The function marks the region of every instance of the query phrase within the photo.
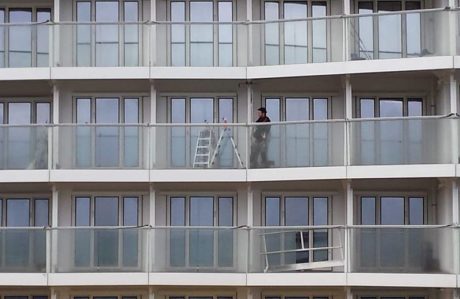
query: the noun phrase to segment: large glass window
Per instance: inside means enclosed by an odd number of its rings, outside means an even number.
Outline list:
[[[230,138],[236,140],[237,132],[230,127],[215,127],[205,126],[209,123],[230,123],[234,122],[234,99],[227,96],[225,97],[173,97],[169,99],[170,107],[169,122],[174,123],[183,124],[188,123],[203,124],[202,126],[184,127],[178,126],[170,128],[171,141],[170,152],[170,165],[178,167],[202,167],[205,164],[209,167],[229,168],[234,166],[236,162],[233,146]],[[211,148],[211,144],[199,144],[202,145],[209,145],[209,148],[197,148],[197,144],[198,138],[204,138],[208,137],[213,138],[217,142],[222,134],[222,140],[218,153],[212,161],[212,154],[208,157],[203,158],[202,154],[210,153]]]
[[[268,159],[274,162],[275,167],[282,167],[285,165],[288,167],[314,166],[323,166],[328,164],[329,156],[328,136],[329,132],[327,123],[306,122],[281,125],[271,125],[270,134],[270,140],[268,144]],[[265,106],[272,121],[291,121],[324,120],[329,119],[329,99],[325,97],[271,97],[265,99]]]
[[[82,126],[76,127],[76,148],[75,163],[77,167],[86,168],[96,167],[100,168],[117,167],[140,167],[140,147],[142,128],[134,125],[140,123],[141,109],[141,102],[140,98],[129,97],[119,98],[100,97],[90,98],[76,97],[76,122]],[[90,123],[96,123],[98,126],[89,126]],[[122,126],[123,123],[129,126]]]
[[[356,152],[357,158],[360,164],[381,164],[424,163],[423,158],[423,136],[422,131],[423,127],[420,119],[411,119],[405,120],[401,118],[406,116],[413,117],[418,117],[424,115],[423,99],[418,97],[395,98],[383,97],[357,97],[357,117],[369,119],[357,123],[360,142],[360,147]],[[401,119],[393,119],[374,121],[370,119],[375,117],[388,118],[399,118]]]
[[[178,23],[171,25],[170,48],[170,55],[171,65],[176,66],[233,66],[233,25],[229,23],[214,26],[211,22],[215,21],[222,22],[233,22],[233,5],[232,1],[224,0],[209,1],[205,0],[199,0],[175,1],[170,2],[170,20]],[[193,22],[189,26],[184,24],[185,21]],[[193,24],[195,22],[200,24]]]
[[[360,17],[355,25],[357,53],[352,53],[352,59],[379,59],[409,57],[415,57],[423,55],[421,40],[421,16],[420,12],[401,14],[391,14],[394,12],[403,11],[418,10],[422,8],[420,1],[392,1],[375,0],[371,1],[358,1],[357,10],[357,14],[368,14],[376,12],[382,13],[386,13],[375,18],[368,16]]]
[[[77,22],[97,22],[101,23],[94,26],[83,24],[76,25],[76,66],[98,66],[105,67],[128,66],[139,66],[141,61],[140,44],[140,25],[135,23],[141,21],[140,11],[140,6],[138,0],[78,0],[76,3],[76,13],[75,18]],[[122,26],[118,25],[118,22],[126,22],[130,23]]]
[[[172,230],[170,238],[170,267],[195,268],[209,268],[234,267],[234,241],[233,230],[225,229],[213,229],[213,227],[233,227],[234,223],[234,197],[230,196],[191,196],[183,197],[173,196],[169,198],[169,221],[172,226],[181,227]],[[187,229],[183,226],[192,226],[193,228]]]
[[[327,27],[326,20],[322,19],[317,19],[312,21],[302,20],[311,17],[315,18],[327,16],[327,1],[282,1],[264,1],[264,17],[266,21],[287,20],[282,23],[276,22],[267,23],[264,28],[265,32],[265,64],[269,65],[284,64],[298,64],[310,62],[327,62]],[[300,21],[289,21],[291,18]]]
[[[280,231],[267,229],[267,234],[263,236],[264,248],[269,252],[281,252],[277,254],[269,254],[267,259],[268,267],[275,267],[279,265],[283,265],[305,263],[328,260],[329,253],[328,250],[309,250],[315,248],[328,247],[329,241],[328,229],[301,230],[303,229],[286,230]],[[329,223],[329,197],[319,196],[306,196],[292,195],[278,196],[266,195],[263,197],[264,213],[263,218],[265,226],[327,226]]]
[[[141,196],[75,196],[74,219],[75,226],[86,227],[94,227],[90,229],[79,229],[75,231],[75,246],[74,265],[77,267],[92,267],[113,268],[115,267],[136,268],[140,267],[140,255],[139,251],[141,239],[138,230],[132,229],[122,229],[118,230],[110,227],[128,226],[132,226],[136,227],[140,225]]]

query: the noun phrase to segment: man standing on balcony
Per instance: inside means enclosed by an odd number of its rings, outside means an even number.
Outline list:
[[[267,159],[267,153],[268,139],[270,131],[270,125],[266,124],[262,125],[258,125],[254,127],[252,136],[252,140],[250,160],[250,168],[266,168],[274,164],[274,162]],[[267,111],[265,107],[261,107],[257,110],[258,118],[255,123],[267,123],[271,122],[270,118],[267,115]],[[259,166],[259,155],[261,159],[261,163]]]

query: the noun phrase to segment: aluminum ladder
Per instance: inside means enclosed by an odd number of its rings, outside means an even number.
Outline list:
[[[193,168],[202,167],[209,167],[210,163],[212,142],[212,131],[209,127],[205,129],[201,130],[197,138],[194,156],[193,163]]]

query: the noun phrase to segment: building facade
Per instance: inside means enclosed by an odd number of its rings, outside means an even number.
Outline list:
[[[458,299],[460,282],[460,232],[459,225],[460,129],[460,3],[455,0],[0,0],[0,299]],[[270,125],[256,123],[257,109],[267,107]]]

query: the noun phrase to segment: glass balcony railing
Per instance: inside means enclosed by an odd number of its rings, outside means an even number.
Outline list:
[[[148,259],[148,228],[124,227],[108,228],[100,227],[79,227],[77,228],[63,228],[53,229],[51,238],[55,249],[52,253],[53,272],[61,273],[72,272],[147,272],[146,263]]]
[[[176,168],[219,168],[223,169],[240,168],[246,168],[247,138],[247,126],[243,124],[166,124],[162,125],[158,124],[151,127],[151,140],[159,140],[152,147],[154,160],[153,165],[153,169]]]
[[[35,67],[49,67],[51,59],[50,58],[53,40],[53,25],[50,23],[26,23],[22,24],[10,23],[0,23],[0,68],[12,68]]]
[[[360,14],[343,16],[327,16],[325,10],[317,10],[315,17],[306,18],[300,11],[297,18],[259,20],[248,22],[235,21],[205,22],[166,21],[135,23],[90,23],[78,22],[7,24],[0,24],[0,68],[27,67],[117,67],[181,66],[214,67],[255,66],[300,64],[362,60],[455,55],[450,48],[460,49],[459,37],[455,41],[457,45],[450,46],[452,35],[458,36],[459,29],[453,29],[449,24],[453,17],[458,24],[459,10],[435,9],[397,11],[373,13],[369,10],[361,9]]]
[[[449,11],[436,9],[430,10],[413,10],[394,12],[366,13],[370,10],[362,9],[363,13],[352,17],[348,19],[348,23],[350,50],[348,59],[357,60],[385,59],[452,55],[448,46],[450,34],[454,34],[449,27]]]
[[[284,227],[117,227],[4,228],[0,228],[0,273],[73,273],[120,272],[158,273],[162,272],[245,273],[319,272],[358,273],[425,273],[448,274],[455,273],[454,262],[458,249],[458,226],[405,226],[318,226]]]
[[[344,145],[345,147],[345,121],[313,121],[293,122],[265,124],[251,124],[249,128],[250,134],[250,168],[291,167],[339,166],[345,164]]]
[[[229,227],[155,227],[150,231],[151,247],[153,252],[151,264],[151,272],[246,272],[247,268],[248,230]]]
[[[42,228],[0,228],[0,272],[8,272],[13,273],[20,272],[39,273],[46,272],[46,259],[47,245],[46,230]]]
[[[395,227],[387,226],[363,226],[361,227],[352,227],[349,231],[351,240],[350,247],[351,258],[350,265],[350,272],[356,272],[393,273],[454,273],[453,230],[451,227],[419,226],[399,226]]]
[[[55,59],[54,66],[71,67],[132,67],[149,66],[151,45],[150,40],[150,26],[145,23],[59,23],[54,25],[54,34],[60,38],[56,40],[57,46],[60,50]]]
[[[453,131],[456,127],[457,120],[453,118],[425,117],[410,117],[406,118],[355,119],[350,122],[350,139],[351,165],[376,165],[417,164],[440,164],[455,163],[452,159],[452,141]]]
[[[51,127],[38,125],[0,125],[0,170],[21,169],[49,169],[48,161],[49,143],[51,139]]]
[[[59,142],[58,162],[55,168],[66,169],[114,168],[140,169],[148,167],[148,129],[146,125],[87,125],[62,125],[58,126]]]

